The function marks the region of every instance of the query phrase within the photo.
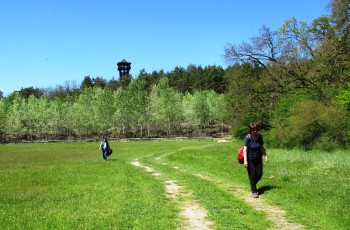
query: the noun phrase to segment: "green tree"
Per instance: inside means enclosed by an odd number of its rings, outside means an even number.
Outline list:
[[[51,118],[50,109],[51,101],[49,100],[49,96],[48,94],[44,94],[43,96],[38,99],[37,103],[38,103],[36,116],[37,120],[36,128],[40,140],[41,139],[43,138],[43,135],[47,137],[49,133],[49,122]]]
[[[97,87],[103,89],[106,87],[107,83],[107,81],[102,77],[97,77],[93,79],[94,85],[94,87]]]
[[[150,94],[150,98],[149,109],[152,120],[154,124],[161,127],[167,131],[167,136],[170,137],[172,132],[173,128],[181,125],[182,117],[182,101],[181,94],[177,92],[173,89],[169,87],[169,82],[167,78],[161,78],[159,83],[153,86]]]
[[[217,93],[212,90],[206,93],[207,103],[208,103],[209,111],[210,124],[217,125],[221,126],[221,132],[223,132],[224,126],[227,122],[228,118],[227,107],[228,109],[228,103],[227,103],[225,95]]]
[[[119,133],[122,132],[122,135],[126,135],[126,130],[129,124],[129,120],[131,115],[130,109],[131,107],[129,103],[128,98],[127,90],[122,88],[118,88],[113,94],[113,108],[114,112],[113,117],[113,130],[115,130],[119,132]]]
[[[0,98],[0,134],[1,140],[3,140],[3,136],[5,133],[6,119],[7,115],[6,100],[2,98]]]
[[[237,137],[243,137],[246,133],[246,127],[250,122],[255,121],[261,124],[269,124],[269,117],[265,114],[272,101],[267,100],[267,93],[263,94],[259,94],[259,81],[262,69],[260,67],[247,63],[242,64],[236,64],[228,68],[225,73],[226,78],[229,83],[228,89],[225,95],[228,105],[227,114],[229,122],[234,127],[234,132]]]
[[[96,128],[96,118],[94,112],[94,89],[92,88],[86,88],[83,93],[79,95],[78,99],[75,102],[73,106],[74,108],[73,110],[74,112],[72,116],[73,118],[73,126],[75,131],[82,139],[83,135],[90,136],[92,133],[97,131]]]
[[[338,102],[343,105],[344,105],[347,110],[350,111],[350,83],[346,83],[346,87],[345,88],[340,90],[339,93],[340,94],[336,97]]]
[[[271,144],[277,146],[291,148],[295,147],[305,149],[305,150],[316,149],[331,151],[335,149],[342,149],[348,147],[349,135],[349,114],[345,109],[334,103],[325,104],[325,103],[314,101],[305,101],[305,100],[295,104],[289,111],[290,115],[288,123],[282,126],[277,129],[273,129],[271,135],[274,138]]]
[[[59,97],[55,97],[50,103],[48,113],[49,117],[48,122],[48,132],[54,136],[55,138],[60,135],[64,133],[65,127],[64,123],[66,122],[69,115],[65,109],[65,102]]]
[[[81,84],[81,89],[84,90],[88,88],[92,88],[94,86],[94,82],[92,78],[89,76],[85,76]]]
[[[42,90],[38,89],[39,88],[29,87],[25,87],[27,88],[22,88],[19,92],[20,96],[23,98],[27,99],[32,95],[36,97],[37,98],[38,98],[43,94]]]
[[[193,94],[189,93],[186,93],[183,97],[182,106],[183,104],[183,114],[184,124],[190,132],[199,126],[199,119],[196,113],[195,108],[195,100]]]
[[[193,95],[194,99],[194,110],[199,122],[199,128],[203,130],[208,126],[210,121],[209,112],[209,106],[207,102],[207,97],[206,99],[205,91],[195,91]]]
[[[148,119],[147,109],[148,103],[148,93],[146,87],[146,83],[145,81],[140,79],[135,79],[137,80],[132,80],[128,87],[127,94],[128,101],[130,110],[130,121],[133,126],[139,127],[140,135],[141,139],[143,137],[143,133],[144,127],[147,123]]]
[[[179,92],[184,93],[193,91],[192,90],[192,85],[193,87],[191,80],[195,80],[197,70],[196,66],[192,65],[189,65],[186,71],[183,67],[176,66],[173,71],[172,71],[166,75],[169,80],[169,86],[172,87]]]
[[[110,129],[112,125],[112,121],[114,112],[113,103],[113,96],[112,91],[108,90],[104,90],[100,88],[94,88],[93,91],[93,108],[92,106],[94,117],[94,123],[93,125],[97,131],[98,130],[102,135],[106,135],[108,133],[108,129]]]
[[[24,127],[25,125],[26,135],[27,133],[30,137],[30,140],[34,140],[33,139],[35,135],[38,131],[37,127],[38,125],[39,120],[38,119],[38,108],[37,110],[38,104],[38,100],[34,95],[30,95],[26,102],[25,100],[23,104],[22,120]]]
[[[11,100],[12,104],[9,108],[7,116],[5,130],[6,134],[10,136],[11,137],[15,137],[17,141],[26,133],[26,128],[24,123],[24,119],[25,99],[21,98],[20,94],[17,92],[11,96]]]
[[[206,66],[203,70],[204,77],[203,75],[202,77],[204,81],[205,89],[206,90],[212,90],[216,92],[221,94],[226,92],[226,88],[227,84],[225,77],[224,70],[222,67],[212,66]]]

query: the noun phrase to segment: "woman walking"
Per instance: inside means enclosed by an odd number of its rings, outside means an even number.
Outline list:
[[[268,161],[268,157],[265,150],[264,145],[263,138],[258,132],[258,128],[256,123],[250,123],[248,127],[248,133],[244,139],[244,165],[247,170],[252,194],[255,199],[259,197],[257,189],[257,184],[262,177],[263,173],[263,169],[262,156],[265,155],[266,164]]]

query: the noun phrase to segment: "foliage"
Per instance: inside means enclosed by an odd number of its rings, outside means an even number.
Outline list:
[[[171,130],[176,126],[180,124],[182,119],[182,96],[173,89],[169,87],[169,82],[167,78],[162,78],[159,83],[153,86],[150,95],[149,111],[153,119],[151,122],[155,125],[160,127],[167,132],[167,136],[170,137],[171,135]]]
[[[346,84],[345,88],[340,90],[339,93],[336,98],[338,102],[346,108],[347,108],[348,111],[350,111],[350,84],[349,82],[347,83]]]
[[[264,25],[257,36],[253,36],[250,40],[239,45],[235,44],[228,44],[224,50],[224,57],[230,66],[226,72],[229,83],[227,95],[231,110],[231,117],[232,123],[235,128],[234,133],[239,136],[243,127],[250,122],[257,121],[263,129],[269,131],[273,126],[272,134],[275,145],[286,146],[287,141],[289,145],[306,149],[315,148],[327,149],[325,143],[330,142],[328,149],[334,149],[335,145],[340,148],[346,147],[343,133],[339,139],[332,132],[334,125],[330,125],[332,115],[337,115],[333,112],[337,108],[342,116],[346,117],[346,112],[334,103],[335,99],[346,106],[348,100],[346,85],[350,82],[349,41],[349,0],[331,0],[331,16],[322,16],[314,20],[311,24],[291,18],[284,23],[278,30],[274,31]],[[315,115],[321,113],[325,108],[330,115],[317,119],[322,120],[321,130],[311,132],[309,137],[301,135],[300,131],[291,132],[282,127],[288,126],[289,130],[298,130],[303,126],[296,122],[308,122],[312,125],[316,118],[309,116],[301,109],[297,111],[306,116],[304,117],[290,113],[298,107],[296,103],[309,105],[308,100],[313,100],[316,106],[320,110],[314,111]],[[348,119],[343,119],[340,123],[348,127]],[[276,134],[281,135],[282,138],[276,138]],[[283,130],[283,134],[279,131],[277,129]],[[338,97],[338,89],[341,89]]]
[[[306,150],[317,149],[327,151],[332,151],[338,149],[343,149],[347,147],[349,139],[349,129],[348,112],[343,108],[338,105],[332,103],[330,104],[325,104],[320,102],[310,101],[300,101],[289,109],[290,116],[287,122],[273,129],[271,133],[272,139],[271,146],[277,146],[289,148],[297,147],[298,148],[302,148]]]
[[[74,139],[95,138],[105,136],[122,138],[129,137],[136,137],[145,138],[162,136],[185,135],[192,136],[207,133],[209,125],[216,128],[217,132],[223,131],[227,124],[226,111],[226,101],[224,95],[211,91],[197,91],[183,95],[169,86],[169,80],[164,77],[148,91],[145,80],[140,79],[132,80],[127,88],[118,88],[115,92],[107,88],[91,87],[87,88],[76,96],[68,96],[64,98],[60,96],[52,97],[46,93],[37,99],[33,94],[24,99],[18,92],[5,99],[1,99],[0,108],[0,136],[3,141],[15,141],[26,140],[31,141],[57,139]]]

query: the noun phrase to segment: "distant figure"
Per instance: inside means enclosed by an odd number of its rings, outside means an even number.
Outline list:
[[[107,138],[103,138],[103,140],[100,145],[99,148],[102,152],[103,159],[106,160],[107,160],[108,152],[110,148],[109,145]]]
[[[247,169],[251,190],[252,194],[255,199],[259,197],[257,189],[257,184],[262,177],[263,173],[263,169],[262,156],[265,155],[266,164],[268,161],[268,157],[265,150],[264,145],[263,138],[258,132],[258,128],[256,123],[250,123],[248,127],[248,133],[244,139],[244,165]]]

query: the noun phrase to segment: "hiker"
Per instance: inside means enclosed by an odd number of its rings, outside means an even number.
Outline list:
[[[256,185],[257,185],[263,174],[263,169],[262,156],[265,156],[266,163],[268,163],[268,157],[265,150],[264,145],[263,138],[258,132],[258,128],[256,123],[250,123],[248,127],[248,133],[244,139],[244,165],[247,170],[252,194],[255,199],[259,197]]]
[[[103,140],[100,145],[99,148],[102,152],[103,159],[106,160],[108,155],[109,145],[107,138],[103,138]]]

